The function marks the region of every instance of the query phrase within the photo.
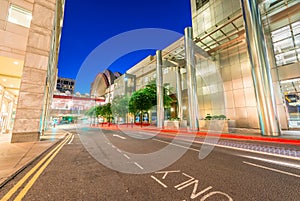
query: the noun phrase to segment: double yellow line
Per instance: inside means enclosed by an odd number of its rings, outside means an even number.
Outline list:
[[[16,185],[12,188],[10,190],[0,201],[5,201],[9,200],[14,193],[23,185],[32,174],[34,174],[30,180],[26,185],[20,192],[16,197],[14,200],[19,201],[23,199],[23,198],[38,178],[40,175],[62,148],[68,141],[71,137],[73,135],[68,135],[65,139],[50,152],[32,168]]]

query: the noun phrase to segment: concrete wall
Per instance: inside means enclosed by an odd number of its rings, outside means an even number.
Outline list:
[[[32,12],[32,19],[30,27],[28,30],[28,37],[24,36],[22,40],[18,40],[22,46],[16,46],[13,44],[8,44],[7,46],[15,48],[19,48],[25,52],[24,64],[19,96],[17,107],[16,116],[12,136],[12,142],[21,142],[39,140],[41,122],[43,118],[43,106],[45,99],[45,92],[50,92],[45,90],[46,81],[49,64],[49,57],[52,50],[57,51],[57,46],[51,47],[51,42],[53,37],[55,20],[56,4],[55,0],[48,1],[38,0],[32,0],[30,1],[13,1],[13,3],[19,4],[20,7],[24,6]],[[12,37],[15,35],[6,31],[7,37]],[[56,72],[55,70],[54,63],[50,69]]]

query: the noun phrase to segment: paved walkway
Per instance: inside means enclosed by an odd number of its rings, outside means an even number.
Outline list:
[[[67,132],[63,130],[55,129],[51,129],[46,131],[44,135],[41,137],[40,141],[35,142],[17,143],[10,143],[11,134],[0,134],[0,189],[2,184],[20,170],[24,167],[31,162],[41,154],[48,149],[67,134]]]

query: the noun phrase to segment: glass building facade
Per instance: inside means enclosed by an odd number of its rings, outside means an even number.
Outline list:
[[[171,115],[166,114],[162,105],[157,105],[156,109],[152,111],[153,117],[160,113],[154,121],[161,120],[156,125],[163,126],[163,121],[171,117],[178,117],[181,121],[181,127],[188,127],[193,130],[197,129],[205,130],[202,121],[207,117],[221,117],[227,121],[227,128],[221,131],[259,133],[263,135],[278,136],[283,129],[300,129],[300,101],[299,97],[300,81],[300,65],[299,60],[300,46],[300,4],[299,0],[273,0],[261,1],[235,0],[191,0],[192,18],[192,28],[185,28],[185,36],[179,39],[155,56],[149,56],[125,72],[134,76],[137,90],[141,89],[150,82],[161,80],[157,85],[168,85],[171,89],[175,101],[171,109]],[[115,94],[126,94],[124,76],[115,83]]]
[[[224,92],[224,112],[227,117],[236,121],[236,128],[255,129],[261,129],[261,110],[256,109],[261,107],[256,91],[261,89],[255,87],[255,81],[252,70],[257,67],[262,68],[261,66],[254,66],[248,51],[249,45],[245,27],[245,12],[243,13],[242,5],[240,0],[210,0],[201,7],[198,0],[191,0],[192,9],[193,29],[194,39],[197,45],[203,49],[209,54],[211,59],[205,61],[200,59],[196,64],[198,74],[197,79],[199,111],[202,117],[208,114],[218,114],[221,112],[217,102],[214,106],[212,105],[213,99],[222,100],[222,98],[216,98],[219,90]],[[270,65],[271,81],[270,90],[274,95],[275,105],[274,110],[281,129],[300,128],[299,110],[300,106],[299,95],[299,88],[300,68],[299,62],[300,24],[300,2],[297,0],[283,1],[277,0],[270,0],[268,1],[258,1],[256,6],[259,10],[261,22],[261,30],[263,30],[263,39],[266,45],[265,49],[268,55],[263,59]],[[218,85],[217,81],[207,78],[203,79],[203,72],[208,72],[215,68],[218,70],[223,84]]]

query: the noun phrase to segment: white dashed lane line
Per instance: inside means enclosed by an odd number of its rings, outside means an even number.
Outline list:
[[[139,167],[139,168],[143,170],[144,168],[136,162],[134,162],[135,165]]]
[[[126,154],[122,153],[122,151],[113,145],[110,145],[114,148],[125,157],[129,160],[130,160],[130,157]],[[144,169],[141,165],[136,162],[133,163],[138,167],[143,170]],[[107,144],[109,144],[108,142]]]
[[[130,159],[130,157],[128,155],[124,154],[123,155],[128,159]]]
[[[112,135],[115,137],[117,137],[124,140],[125,139],[127,139],[125,137],[115,134]]]

